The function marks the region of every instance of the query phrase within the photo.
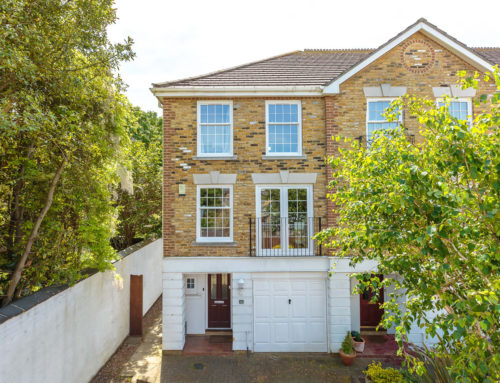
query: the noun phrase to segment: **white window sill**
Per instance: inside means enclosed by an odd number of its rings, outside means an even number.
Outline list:
[[[235,247],[239,244],[236,242],[201,242],[193,241],[191,244],[191,246],[196,247]]]
[[[293,159],[305,159],[308,157],[305,155],[264,155],[263,154],[262,159],[269,160],[274,160]]]
[[[230,155],[226,156],[193,156],[192,160],[236,160],[238,159],[237,155],[228,156]]]

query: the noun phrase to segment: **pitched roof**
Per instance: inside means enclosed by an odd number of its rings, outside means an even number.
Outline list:
[[[424,24],[441,34],[471,54],[484,60],[492,65],[500,64],[500,48],[471,48],[449,35],[424,19],[420,19],[376,49],[333,49],[296,51],[226,69],[198,76],[177,80],[153,84],[153,88],[202,87],[235,87],[248,86],[252,87],[269,86],[327,86],[355,67],[381,51],[416,26]]]
[[[153,84],[154,87],[191,86],[296,86],[303,85],[307,86],[324,85],[343,72],[367,56],[373,49],[354,49],[352,50],[312,50],[296,51],[266,59],[219,71],[199,76],[168,82]]]
[[[470,48],[474,51],[479,55],[494,65],[499,65],[500,67],[500,47],[478,47],[474,48]]]

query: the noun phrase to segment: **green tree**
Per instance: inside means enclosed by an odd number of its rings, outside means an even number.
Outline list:
[[[385,274],[382,282],[376,276],[356,275],[359,280],[358,292],[393,285],[396,290],[384,304],[383,326],[388,328],[394,325],[399,344],[406,340],[412,322],[423,328],[428,335],[437,339],[434,351],[436,358],[451,359],[450,372],[456,382],[496,382],[500,380],[500,254],[499,250],[500,226],[500,142],[499,138],[500,112],[499,94],[479,97],[486,111],[477,115],[472,124],[451,117],[446,106],[438,108],[429,100],[407,96],[395,102],[389,114],[394,118],[394,111],[402,107],[418,122],[425,142],[415,145],[409,144],[402,129],[383,133],[368,147],[361,147],[357,141],[348,141],[329,161],[334,170],[331,196],[338,214],[338,223],[318,236],[333,247],[339,256],[350,257],[352,266],[367,260],[376,260],[378,264],[377,274]],[[411,367],[422,373],[423,364],[407,355]],[[484,81],[494,81],[500,91],[499,74],[488,74]],[[465,80],[465,86],[477,86],[477,76]],[[406,296],[406,305],[398,304],[401,296]]]
[[[112,204],[110,185],[117,181],[116,170],[124,146],[128,145],[125,127],[129,112],[129,105],[122,93],[123,85],[117,73],[120,62],[133,58],[131,39],[119,44],[113,44],[109,41],[106,30],[117,19],[112,0],[5,0],[0,3],[0,258],[0,294],[4,295],[2,305],[9,303],[13,298],[54,283],[65,283],[77,280],[83,267],[93,267],[102,270],[110,267],[115,254],[109,243],[115,220],[115,209]]]
[[[127,124],[127,128],[131,141],[127,156],[129,160],[128,166],[131,170],[130,173],[133,184],[133,192],[121,188],[117,189],[118,196],[117,203],[119,210],[117,236],[113,239],[117,248],[125,248],[133,244],[135,240],[142,239],[153,236],[161,237],[162,185],[162,119],[154,112],[145,112],[135,106]]]

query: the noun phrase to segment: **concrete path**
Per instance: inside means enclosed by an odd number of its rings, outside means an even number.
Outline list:
[[[161,343],[162,335],[161,314],[154,321],[149,331],[145,335],[143,341],[121,371],[120,375],[123,380],[128,382],[149,383],[159,383],[160,381],[161,366],[162,362],[162,350]]]

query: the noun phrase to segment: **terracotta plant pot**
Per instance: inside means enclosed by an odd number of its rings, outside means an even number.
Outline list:
[[[365,344],[365,340],[362,338],[361,337],[361,341],[357,342],[353,337],[354,349],[355,351],[361,353],[364,351]]]
[[[342,361],[344,365],[349,366],[353,363],[355,358],[356,358],[356,352],[355,352],[352,354],[345,354],[340,350],[339,349],[339,353]]]

